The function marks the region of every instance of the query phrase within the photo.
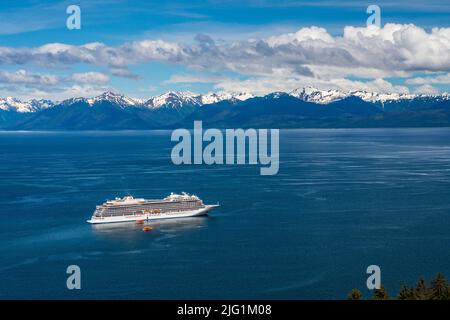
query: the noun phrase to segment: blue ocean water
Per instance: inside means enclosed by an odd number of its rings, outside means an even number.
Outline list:
[[[280,171],[276,176],[260,176],[258,166],[239,166],[173,165],[170,159],[172,144],[169,131],[113,132],[0,132],[0,298],[77,299],[176,299],[224,298],[299,299],[343,299],[353,287],[364,289],[367,277],[366,267],[373,264],[381,266],[383,284],[394,296],[402,283],[412,283],[420,277],[430,278],[439,271],[450,275],[450,128],[428,129],[382,129],[282,130],[280,134]],[[150,223],[156,230],[147,233],[134,223],[97,226],[86,224],[96,205],[115,197],[129,194],[147,198],[162,198],[172,191],[198,194],[206,203],[221,202],[221,207],[213,211],[210,216]],[[66,268],[73,263],[81,268],[81,290],[68,290]]]

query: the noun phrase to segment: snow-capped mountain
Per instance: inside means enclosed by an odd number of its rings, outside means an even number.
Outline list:
[[[112,91],[108,91],[97,96],[89,98],[80,97],[70,98],[54,104],[56,106],[68,106],[79,103],[83,103],[91,107],[95,106],[102,103],[109,103],[123,108],[143,105],[144,100],[133,98],[128,97],[124,95],[111,92]]]
[[[213,92],[205,94],[197,94],[190,92],[178,92],[170,91],[170,92],[157,96],[151,98],[145,102],[145,106],[153,109],[157,109],[162,107],[179,109],[185,106],[200,106],[208,104],[211,104],[226,100],[231,101],[243,101],[250,98],[255,97],[249,93],[237,93],[217,92]]]
[[[306,87],[289,92],[275,92],[262,96],[254,96],[248,93],[236,93],[216,92],[204,94],[197,94],[190,92],[170,92],[145,100],[131,98],[121,94],[107,92],[92,98],[73,98],[58,102],[46,100],[32,100],[24,102],[11,97],[0,99],[0,128],[10,130],[112,130],[135,129],[167,129],[191,124],[196,120],[203,120],[206,124],[219,127],[227,126],[248,127],[342,127],[391,126],[450,126],[450,94],[436,95],[384,94],[361,91],[344,92],[336,90],[321,90],[311,87]]]
[[[97,96],[89,98],[80,97],[70,98],[57,103],[50,100],[38,100],[34,99],[27,101],[22,101],[12,97],[0,98],[0,110],[17,112],[22,113],[28,113],[35,112],[55,106],[68,106],[80,103],[83,103],[91,107],[104,103],[110,103],[122,108],[133,107],[142,107],[156,110],[161,108],[178,109],[188,106],[190,107],[216,103],[221,101],[228,100],[238,102],[254,97],[254,96],[248,93],[235,93],[215,92],[204,94],[198,94],[190,92],[179,92],[171,91],[151,98],[147,100],[143,99],[132,98],[124,95],[108,91]]]
[[[185,107],[191,108],[226,101],[236,103],[257,97],[249,93],[243,92],[238,93],[218,92],[212,92],[205,94],[198,94],[190,92],[181,92],[171,91],[151,98],[147,100],[134,98],[108,91],[100,95],[90,98],[86,98],[80,97],[67,99],[61,102],[54,102],[50,100],[38,100],[34,99],[27,101],[22,101],[12,97],[0,98],[0,110],[22,113],[30,113],[39,111],[56,106],[66,106],[78,103],[84,103],[91,107],[104,103],[109,103],[123,108],[132,107],[146,108],[156,110],[161,108],[179,110]],[[308,85],[307,87],[299,88],[288,93],[284,92],[274,92],[265,96],[268,99],[275,98],[286,94],[307,102],[324,105],[350,97],[357,97],[367,102],[384,104],[387,103],[398,103],[401,101],[424,100],[442,101],[450,99],[450,94],[446,93],[441,95],[419,95],[399,93],[381,93],[362,91],[353,91],[345,92],[333,89],[327,90],[321,90]]]
[[[400,93],[382,93],[362,91],[350,91],[346,92],[332,89],[330,90],[322,90],[309,86],[301,88],[295,89],[289,93],[290,95],[300,99],[307,102],[311,102],[319,104],[327,104],[336,101],[341,100],[348,97],[354,96],[358,97],[367,102],[378,102],[383,103],[389,101],[405,100],[409,100],[425,95],[419,95]]]
[[[113,103],[122,107],[134,106],[138,106],[143,104],[144,102],[143,100],[134,98],[131,98],[121,94],[118,94],[108,91],[100,95],[93,98],[91,98],[85,99],[87,103],[91,106],[95,105],[97,103],[105,102],[109,102]]]
[[[263,97],[262,98],[266,100],[273,100],[281,98],[281,97],[290,96],[290,94],[280,91],[276,91],[278,92],[273,92],[268,94]]]
[[[18,99],[11,97],[5,98],[0,98],[0,110],[16,112],[21,113],[26,113],[39,111],[50,107],[55,106],[53,102],[49,100],[40,100],[34,99],[24,102]]]
[[[246,100],[255,97],[252,94],[244,92],[237,93],[219,92],[213,92],[202,95],[200,95],[200,98],[202,105],[209,104],[217,103],[218,102],[227,100],[230,101],[244,101]]]
[[[387,101],[408,100],[414,99],[418,96],[413,94],[397,93],[379,93],[375,92],[359,91],[353,91],[348,94],[354,96],[356,96],[360,98],[365,101],[372,102],[379,102],[383,103]]]
[[[145,106],[152,109],[158,109],[164,107],[172,108],[174,109],[178,109],[188,105],[191,106],[197,106],[202,105],[200,95],[189,92],[177,92],[171,91],[164,94],[157,96],[151,98],[144,103]]]
[[[289,94],[306,102],[311,102],[321,104],[326,104],[330,103],[334,101],[340,100],[349,96],[349,94],[336,90],[320,90],[310,86],[307,87],[296,89],[290,92]]]

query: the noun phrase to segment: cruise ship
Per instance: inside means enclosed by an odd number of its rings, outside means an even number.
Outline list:
[[[209,205],[205,205],[201,199],[194,195],[190,195],[184,192],[181,194],[176,194],[172,193],[163,199],[149,200],[141,198],[135,198],[132,196],[126,196],[122,198],[118,198],[106,202],[101,205],[96,206],[96,209],[90,220],[87,220],[88,223],[95,224],[119,222],[140,222],[148,220],[153,220],[175,218],[190,217],[204,215],[214,208],[219,206],[219,204]]]

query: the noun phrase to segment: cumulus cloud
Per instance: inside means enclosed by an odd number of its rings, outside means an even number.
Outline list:
[[[99,95],[104,92],[109,88],[102,86],[81,85],[76,84],[71,86],[66,87],[58,93],[60,100],[65,99],[71,97],[90,97]]]
[[[429,84],[450,84],[450,73],[446,73],[448,74],[434,76],[420,77],[412,78],[405,81],[408,84],[414,84],[418,85]]]
[[[431,85],[427,84],[424,84],[424,85],[417,87],[414,91],[414,93],[419,94],[433,95],[438,94],[441,92],[436,88]]]
[[[192,75],[188,75],[176,74],[171,76],[168,80],[163,81],[163,84],[189,83],[214,83],[231,80],[232,79],[228,77],[216,76],[210,76]]]
[[[250,74],[268,74],[277,69],[288,69],[293,73],[299,75],[313,75],[309,66],[323,65],[348,68],[365,68],[395,71],[450,71],[450,28],[434,28],[429,32],[412,24],[388,24],[381,28],[375,26],[361,27],[345,27],[342,36],[332,36],[323,28],[315,27],[303,28],[293,33],[284,34],[263,39],[251,39],[242,41],[217,43],[208,35],[198,35],[193,43],[185,44],[159,40],[144,40],[131,42],[115,47],[99,43],[90,43],[78,46],[54,43],[34,48],[18,48],[0,47],[0,64],[33,64],[49,66],[82,63],[98,65],[121,69],[133,64],[144,63],[150,61],[161,61],[181,64],[195,68],[228,70]]]
[[[293,43],[298,43],[306,41],[321,41],[325,43],[331,44],[335,41],[333,37],[328,33],[326,29],[314,26],[310,27],[303,28],[297,31],[298,32],[283,34],[278,36],[274,36],[270,37],[266,40],[269,45],[273,47]]]
[[[110,78],[105,74],[98,72],[75,73],[68,76],[57,76],[49,74],[45,74],[33,73],[23,69],[12,72],[6,71],[0,71],[0,84],[15,85],[22,85],[32,87],[49,86],[67,83],[92,84],[104,84],[109,82]]]
[[[129,70],[127,68],[121,67],[118,67],[114,68],[110,68],[110,74],[117,77],[127,78],[133,80],[138,80],[142,79],[142,77],[138,75],[133,73]]]
[[[28,64],[49,67],[63,66],[72,65],[80,63],[104,66],[109,66],[113,68],[125,68],[129,65],[135,63],[140,63],[153,60],[162,60],[166,61],[175,60],[179,50],[178,45],[158,40],[143,40],[143,41],[127,43],[117,47],[111,47],[101,43],[90,43],[78,46],[59,43],[53,43],[34,48],[22,48],[0,47],[0,64],[7,65],[23,65]]]
[[[98,72],[93,72],[75,73],[65,76],[59,76],[48,74],[43,74],[31,72],[23,69],[15,71],[0,71],[0,92],[6,95],[15,95],[25,99],[34,98],[49,98],[62,99],[81,95],[88,95],[97,94],[104,91],[110,80],[108,75]]]
[[[98,72],[87,72],[83,73],[75,73],[70,76],[65,80],[71,80],[76,83],[85,84],[103,84],[108,83],[110,79],[108,75]]]
[[[130,66],[143,64],[153,61],[181,65],[197,72],[231,72],[247,78],[247,80],[214,78],[173,76],[164,83],[205,82],[214,82],[219,89],[236,88],[242,84],[240,91],[254,83],[253,91],[265,91],[270,86],[272,91],[277,88],[285,90],[292,85],[298,87],[304,84],[342,88],[368,89],[404,91],[409,89],[403,86],[395,86],[382,79],[388,77],[403,77],[408,78],[419,72],[428,72],[432,76],[407,80],[405,84],[420,85],[439,83],[448,83],[448,76],[441,73],[450,73],[450,28],[434,28],[429,31],[412,24],[397,24],[389,23],[380,28],[375,26],[361,27],[345,26],[342,36],[331,35],[326,29],[314,26],[300,29],[295,32],[256,39],[218,41],[205,34],[197,35],[192,43],[187,43],[151,39],[129,42],[116,46],[110,46],[98,42],[81,45],[71,45],[60,43],[51,43],[39,47],[25,48],[0,47],[0,65],[35,65],[50,68],[83,64],[106,68],[111,76],[139,80],[139,76],[129,72]],[[107,75],[92,74],[88,75],[73,75],[56,81],[72,80],[73,84],[106,83],[110,80]],[[48,82],[55,81],[53,76],[34,77],[29,74],[4,74],[0,77],[13,79],[27,78],[32,82]],[[347,77],[357,77],[368,81],[351,81]],[[433,78],[434,73],[440,73],[439,77]]]
[[[5,84],[12,85],[16,84],[21,85],[26,85],[31,86],[36,85],[40,86],[47,85],[54,85],[58,83],[58,77],[48,74],[41,74],[31,73],[23,69],[21,69],[14,72],[4,71],[0,71],[0,84]]]

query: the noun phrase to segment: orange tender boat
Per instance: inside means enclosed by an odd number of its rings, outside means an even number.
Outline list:
[[[145,226],[145,228],[144,226],[142,230],[146,232],[149,231],[153,230],[153,227],[149,226]]]

